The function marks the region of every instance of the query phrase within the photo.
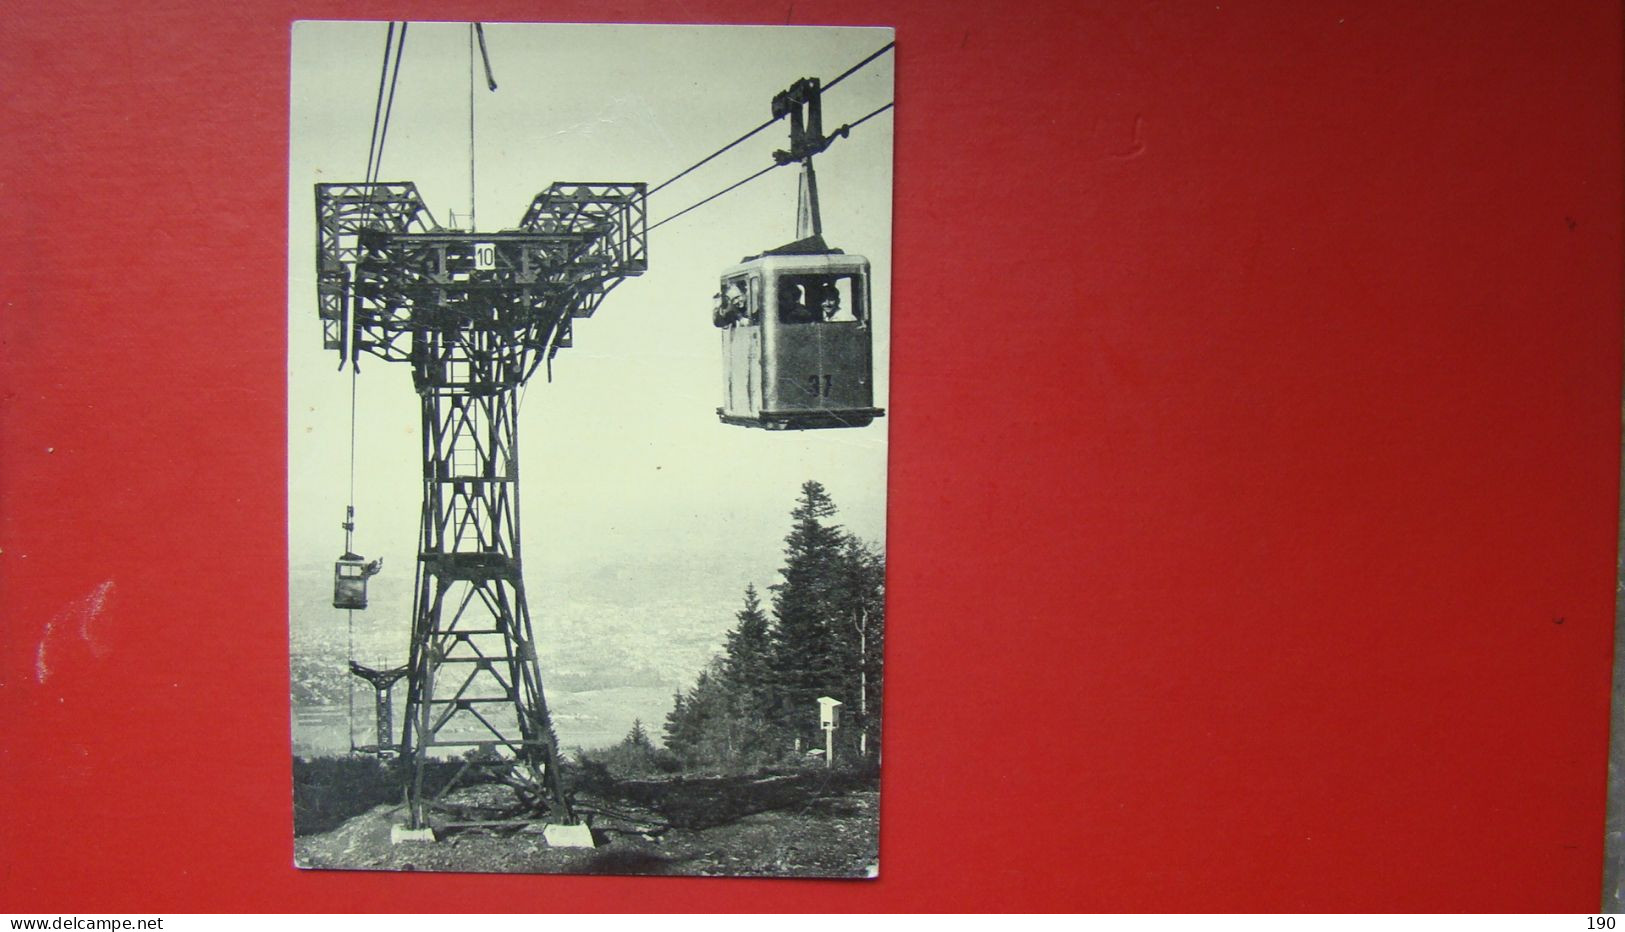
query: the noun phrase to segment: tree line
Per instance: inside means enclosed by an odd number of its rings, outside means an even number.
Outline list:
[[[783,762],[808,749],[823,747],[817,700],[825,695],[843,702],[837,760],[877,757],[883,688],[885,553],[835,524],[836,505],[820,482],[805,482],[791,514],[792,527],[785,541],[785,560],[765,606],[754,585],[748,585],[723,650],[698,676],[692,689],[677,692],[663,729],[665,748],[686,768],[741,770]],[[640,721],[627,740],[649,741]]]

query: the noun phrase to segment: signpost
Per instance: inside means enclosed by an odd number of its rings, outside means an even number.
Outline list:
[[[833,734],[839,723],[839,709],[844,703],[827,696],[818,698],[820,713],[820,724],[825,734],[826,741],[825,756],[826,768],[832,767],[833,759]]]

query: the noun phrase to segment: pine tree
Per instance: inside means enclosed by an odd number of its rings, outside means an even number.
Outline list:
[[[755,585],[747,585],[743,608],[736,614],[737,626],[727,634],[725,650],[725,669],[730,691],[739,696],[745,708],[756,708],[763,702],[765,694],[771,685],[769,617],[763,612]]]
[[[640,718],[635,718],[633,725],[623,742],[630,747],[653,751],[653,745],[642,723]]]
[[[686,702],[694,737],[691,759],[696,762],[711,764],[726,764],[730,762],[736,740],[729,702],[725,687],[725,673],[723,658],[717,657],[700,675]]]
[[[771,663],[776,691],[773,718],[786,731],[810,741],[817,729],[816,698],[839,687],[843,671],[838,593],[845,533],[830,520],[837,510],[822,484],[810,480],[804,484],[792,514],[793,528],[787,537],[782,581],[772,587],[775,622],[770,631]]]
[[[735,764],[760,763],[775,756],[777,742],[769,725],[775,683],[771,661],[770,620],[762,608],[754,585],[747,585],[743,608],[736,614],[737,624],[727,635],[723,669],[723,684],[728,700],[728,711],[735,740],[730,743]]]
[[[691,742],[688,757],[684,763],[698,763],[712,760],[713,745],[710,734],[715,714],[714,687],[708,670],[701,672],[686,697],[685,705]]]
[[[692,737],[685,695],[679,690],[674,693],[673,708],[667,715],[663,729],[666,748],[680,760],[685,759],[692,753]]]

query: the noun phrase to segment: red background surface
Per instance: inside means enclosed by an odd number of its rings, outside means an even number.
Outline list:
[[[152,3],[143,8],[60,0],[8,9],[0,71],[0,297],[0,550],[2,608],[0,909],[71,911],[561,909],[1593,910],[1600,896],[1618,461],[1621,342],[1621,16],[1616,4],[1113,2],[1095,4],[654,2]],[[402,18],[894,24],[898,29],[890,597],[883,877],[876,883],[297,872],[291,866],[285,613],[284,357],[287,62],[292,18]],[[105,608],[81,638],[76,606],[109,580]]]

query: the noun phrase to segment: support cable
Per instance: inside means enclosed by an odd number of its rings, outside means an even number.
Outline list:
[[[475,64],[474,60],[475,40],[475,24],[471,23],[469,27],[469,95],[468,102],[469,124],[469,168],[470,202],[469,225],[470,232],[477,232],[476,185],[475,101]]]
[[[353,517],[355,497],[356,429],[357,391],[357,369],[355,356],[359,355],[359,349],[353,346],[351,364],[349,454],[346,549],[350,550],[351,542],[350,535],[352,528],[347,525],[353,525]],[[351,340],[355,339],[353,334]]]
[[[876,116],[894,107],[894,102],[889,102],[872,111],[855,121],[840,128],[837,132],[848,132],[855,129],[863,123]]]
[[[377,146],[377,138],[381,115],[394,35],[394,22],[391,21],[387,32],[378,90],[375,105],[374,117],[370,135],[366,169],[363,178],[371,179],[373,162]]]
[[[649,226],[648,231],[652,231],[722,196],[786,164],[797,164],[790,162],[773,164]],[[849,124],[844,125],[830,134],[832,138],[846,135],[867,121],[893,107],[895,102],[888,102]]]
[[[353,552],[356,447],[357,379],[358,368],[356,358],[359,351],[355,345],[356,335],[352,329],[349,341],[351,355],[350,364],[350,402],[348,494],[344,525],[345,533],[345,557],[349,557]],[[347,700],[348,706],[347,735],[351,753],[355,753],[354,728],[354,688],[353,677],[347,677]],[[347,609],[347,660],[355,662],[354,638],[354,609]],[[352,316],[351,327],[355,326]]]
[[[393,20],[386,34],[386,40],[369,146],[365,179],[368,185],[375,184],[379,174],[397,87],[408,23],[401,22],[398,40]],[[353,553],[353,541],[355,502],[358,347],[355,321],[352,312],[346,344],[351,377],[350,384],[348,491],[344,526],[346,558]],[[354,738],[354,679],[347,678],[347,742],[352,755],[357,749]],[[354,609],[346,609],[347,623],[347,657],[350,662],[355,662],[354,631]],[[471,86],[471,196],[472,192],[472,133],[473,119]],[[386,75],[388,86],[387,99],[385,95]],[[393,68],[390,62],[393,45]]]
[[[760,132],[772,126],[779,118],[774,118],[767,121],[720,148],[704,158],[648,191],[646,196],[651,196],[671,184]]]
[[[645,196],[651,196],[669,185],[682,178],[777,122],[782,117],[774,117],[723,146],[704,158],[650,189]],[[825,92],[893,48],[894,42],[884,46],[822,86],[821,90]]]
[[[470,200],[469,227],[471,232],[477,231],[476,186],[476,163],[475,88],[476,71],[475,66],[475,46],[476,40],[488,90],[494,92],[497,88],[481,22],[472,22],[469,31],[469,164]]]
[[[354,738],[354,675],[346,677],[347,693],[347,736],[350,754],[354,754],[357,749]],[[346,610],[348,633],[347,660],[353,662],[355,656],[353,626],[354,609]]]
[[[748,183],[782,166],[775,163],[711,195],[696,203],[649,226],[648,233],[667,223],[680,217]]]
[[[820,90],[828,91],[845,79],[895,47],[895,42],[891,42],[882,47],[835,78],[823,84]]]
[[[387,136],[404,48],[408,23],[402,22],[397,43],[387,99],[384,110],[383,120],[378,141],[376,158],[373,163],[373,172],[367,183],[375,183],[381,170],[381,163]]]

